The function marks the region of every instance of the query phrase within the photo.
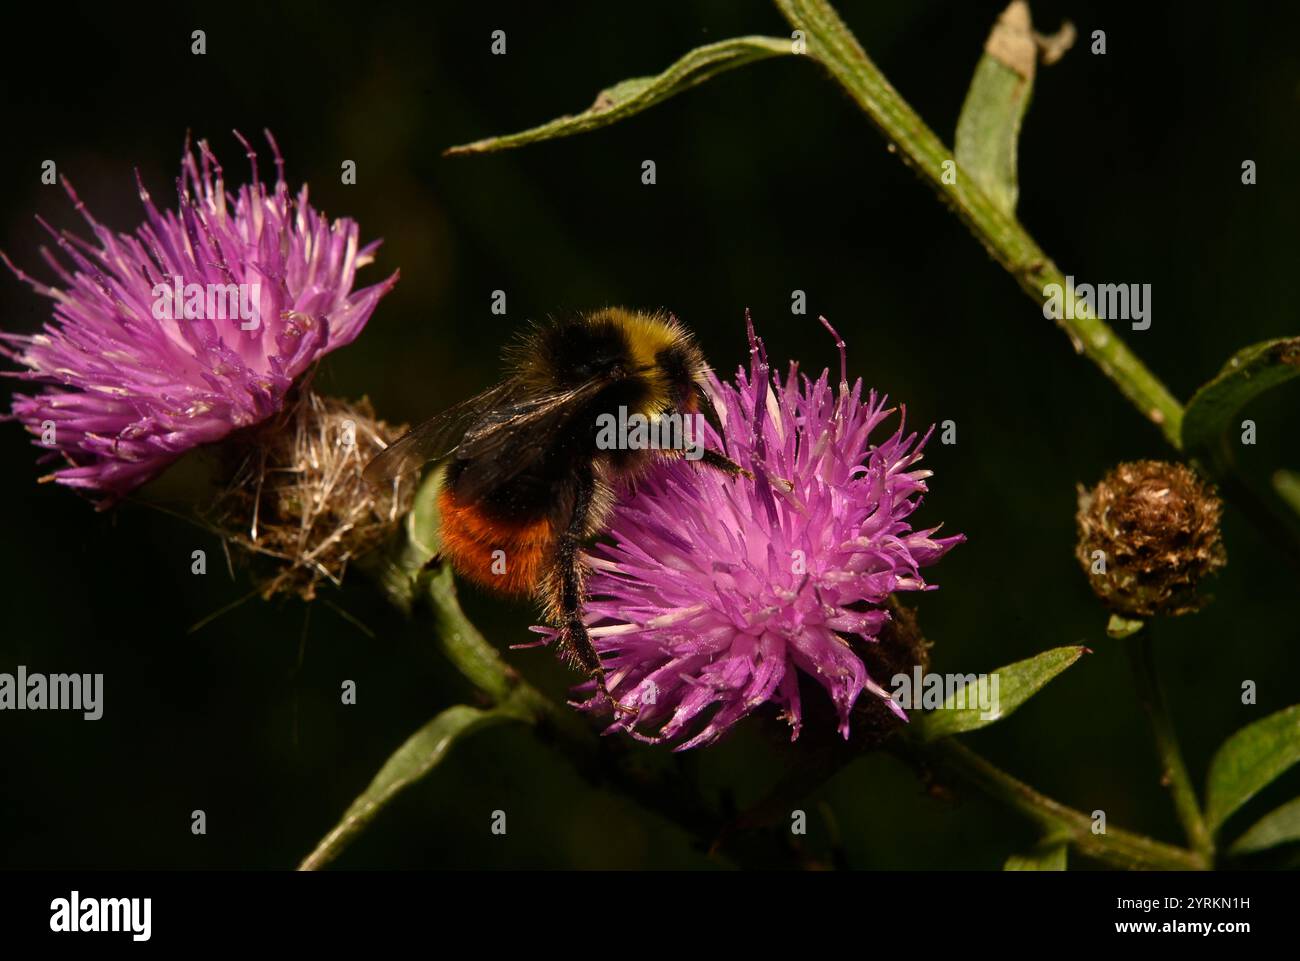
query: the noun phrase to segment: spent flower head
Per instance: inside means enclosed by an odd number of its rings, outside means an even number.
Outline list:
[[[1158,615],[1177,616],[1199,610],[1209,599],[1203,592],[1203,582],[1227,564],[1220,528],[1222,504],[1213,486],[1201,480],[1191,468],[1179,463],[1145,460],[1118,464],[1091,490],[1079,486],[1077,521],[1079,538],[1075,552],[1094,592],[1111,611],[1133,619]]]
[[[404,426],[391,426],[377,418],[368,399],[350,402],[317,394],[309,388],[297,390],[284,411],[252,431],[244,432],[223,447],[223,452],[234,466],[212,505],[203,512],[206,520],[227,540],[245,553],[268,561],[258,579],[262,597],[290,593],[310,602],[323,584],[340,585],[350,564],[387,541],[411,506],[414,487],[399,482],[373,486],[363,479],[364,465],[404,432]]]
[[[891,593],[931,589],[920,573],[965,537],[935,538],[937,528],[914,530],[908,520],[921,501],[930,472],[916,468],[926,439],[906,432],[901,413],[894,431],[875,443],[871,435],[894,414],[884,398],[847,381],[843,341],[838,391],[825,370],[813,381],[791,364],[784,379],[771,375],[764,348],[750,324],[750,369],[739,368],[733,383],[710,377],[711,394],[724,429],[726,454],[754,475],[734,477],[680,460],[659,462],[615,508],[606,542],[593,548],[587,621],[608,675],[609,693],[624,706],[610,727],[647,740],[675,743],[679,750],[711,743],[762,704],[776,704],[797,738],[810,683],[821,686],[833,705],[841,735],[848,737],[853,707],[864,691],[902,718],[906,716],[864,665],[861,645],[874,644],[891,617],[888,603]],[[595,694],[583,706],[590,711],[607,711],[610,700]]]
[[[272,189],[259,179],[255,154],[241,136],[252,165],[252,182],[228,194],[219,162],[203,140],[197,158],[187,142],[177,182],[177,209],[160,211],[136,175],[145,218],[132,234],[117,233],[94,219],[65,180],[67,192],[91,229],[93,241],[47,227],[62,257],[43,252],[58,281],[50,286],[29,277],[3,257],[17,276],[54,301],[53,317],[37,335],[0,334],[0,351],[24,368],[8,375],[44,385],[39,394],[15,394],[11,413],[61,465],[47,479],[86,491],[105,507],[158,474],[186,451],[261,422],[281,410],[293,382],[318,358],[355,338],[398,275],[353,292],[356,270],[372,262],[378,240],[362,246],[357,223],[347,218],[332,221],[309,205],[306,185],[292,198],[284,179],[282,157],[268,131],[278,176]]]

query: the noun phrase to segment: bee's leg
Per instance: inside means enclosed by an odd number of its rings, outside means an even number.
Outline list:
[[[567,654],[592,675],[603,674],[603,669],[585,626],[582,614],[584,579],[579,553],[589,521],[594,493],[594,478],[588,469],[582,472],[578,479],[572,511],[566,529],[559,535],[556,551],[556,563],[558,578],[557,620],[562,632],[561,637]]]
[[[719,470],[730,476],[742,475],[749,479],[753,479],[753,474],[749,471],[719,452],[705,447],[700,462],[705,465]]]
[[[583,617],[584,587],[585,578],[580,557],[580,549],[587,532],[595,493],[595,479],[589,468],[579,478],[572,514],[566,529],[558,539],[556,557],[559,585],[557,620],[560,631],[558,639],[561,649],[596,681],[599,689],[612,703],[617,713],[637,713],[618,702],[608,690],[604,668],[587,630]]]
[[[749,470],[742,467],[719,452],[705,448],[700,463],[723,472],[729,476],[743,475],[747,480],[754,480],[754,474]],[[792,482],[769,473],[760,465],[760,470],[769,482],[787,492],[793,490]]]
[[[715,405],[709,393],[701,382],[694,386],[696,412],[708,423],[719,436],[725,436],[723,425]],[[753,474],[718,451],[705,447],[701,459],[705,465],[718,469],[730,476],[742,475],[752,480]]]

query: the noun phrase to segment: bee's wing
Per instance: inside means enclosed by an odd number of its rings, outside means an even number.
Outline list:
[[[597,376],[573,388],[537,393],[510,379],[439,414],[409,431],[377,456],[364,469],[365,480],[376,486],[454,453],[458,459],[470,462],[457,484],[467,498],[475,496],[521,473],[552,446],[555,434],[581,404],[609,383],[607,378]]]
[[[403,474],[417,470],[428,462],[444,458],[462,442],[469,428],[486,413],[510,403],[513,396],[519,393],[518,384],[508,380],[449,408],[413,428],[371,460],[364,470],[364,479],[373,486],[378,486]]]
[[[467,463],[457,479],[457,494],[471,500],[508,481],[536,463],[539,458],[555,448],[558,434],[587,401],[610,382],[606,377],[596,377],[572,388],[532,395],[503,407],[468,430],[455,456]]]

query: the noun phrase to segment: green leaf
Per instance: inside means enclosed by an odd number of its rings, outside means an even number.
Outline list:
[[[1295,798],[1266,815],[1242,835],[1230,848],[1230,853],[1237,855],[1257,852],[1286,843],[1300,840],[1300,798]]]
[[[1003,871],[1066,871],[1068,842],[1064,841],[1043,842],[1028,855],[1012,855],[1005,861]]]
[[[955,158],[961,175],[970,176],[999,211],[1013,217],[1018,197],[1017,152],[1021,123],[1031,97],[1038,54],[1027,3],[1017,2],[1007,7],[998,20],[985,45],[985,51],[978,63],[960,115],[955,138]]]
[[[990,704],[989,717],[982,716],[976,691],[959,688],[946,698],[942,708],[915,715],[911,719],[913,734],[925,742],[984,727],[1008,716],[1049,682],[1079,659],[1088,649],[1082,646],[1066,646],[1043,652],[1036,656],[998,669],[990,674],[990,682],[995,676],[997,685],[995,704]],[[913,692],[913,697],[920,697],[920,692]]]
[[[625,80],[601,92],[591,107],[580,114],[561,117],[540,126],[521,132],[482,140],[448,149],[445,154],[449,156],[493,152],[586,132],[611,124],[644,110],[728,70],[771,57],[792,54],[792,42],[788,39],[748,36],[735,38],[693,49],[659,75]]]
[[[1272,480],[1274,489],[1282,499],[1296,514],[1300,516],[1300,473],[1286,470],[1279,470],[1274,473]]]
[[[1215,833],[1231,815],[1258,792],[1300,760],[1300,704],[1280,711],[1237,731],[1226,740],[1212,759],[1207,780],[1206,817],[1210,830]]]
[[[1255,397],[1300,375],[1300,336],[1257,343],[1240,351],[1231,358],[1218,375],[1197,390],[1187,405],[1182,423],[1182,448],[1193,456],[1216,451],[1220,440],[1229,429],[1236,426],[1238,412]]]
[[[384,764],[365,791],[354,800],[339,822],[318,844],[300,866],[300,870],[315,870],[334,859],[361,830],[401,791],[430,773],[445,758],[456,743],[481,728],[517,719],[516,714],[505,707],[486,711],[463,704],[444,710],[409,738]]]
[[[1120,640],[1130,637],[1143,629],[1145,625],[1144,620],[1127,618],[1117,614],[1112,614],[1109,619],[1106,630],[1108,636],[1113,639]]]

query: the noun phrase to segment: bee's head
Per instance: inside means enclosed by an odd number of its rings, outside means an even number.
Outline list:
[[[622,346],[613,372],[645,382],[647,413],[672,409],[685,412],[695,411],[698,387],[707,371],[707,365],[692,335],[672,316],[610,309],[591,316],[594,327],[615,331]]]
[[[684,413],[694,413],[698,408],[707,366],[700,351],[691,339],[684,339],[659,350],[655,357],[653,367],[655,377],[660,381],[671,398],[673,408]]]
[[[635,312],[620,308],[609,308],[570,320],[556,323],[539,330],[532,342],[530,368],[540,382],[566,389],[578,387],[598,377],[612,384],[626,383],[628,399],[645,413],[654,414],[669,410],[695,412],[699,407],[699,389],[708,367],[691,334],[670,316]]]

